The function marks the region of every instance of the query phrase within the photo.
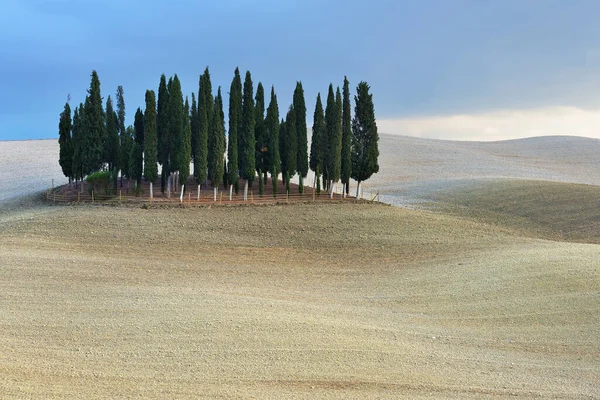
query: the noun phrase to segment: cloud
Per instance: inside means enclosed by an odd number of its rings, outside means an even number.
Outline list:
[[[566,106],[557,106],[523,110],[503,110],[474,114],[465,114],[442,116],[411,117],[399,119],[377,120],[378,132],[438,139],[488,141],[514,139],[527,137],[553,135],[567,135],[600,138],[600,109],[590,110]]]

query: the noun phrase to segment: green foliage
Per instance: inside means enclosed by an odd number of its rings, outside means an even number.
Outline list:
[[[241,177],[248,181],[253,181],[255,177],[255,116],[253,92],[253,85],[250,72],[248,70],[246,73],[243,89],[242,118],[241,128],[238,145],[239,167]]]
[[[88,175],[85,180],[88,184],[88,190],[90,193],[93,191],[98,194],[101,193],[106,194],[110,194],[111,190],[112,174],[114,174],[110,171],[98,171]]]
[[[262,83],[258,83],[255,99],[255,143],[256,141],[255,150],[255,169],[264,171],[268,169],[268,156],[267,154],[268,138],[266,134],[265,117],[265,102],[264,89]]]
[[[75,108],[74,112],[72,130],[73,155],[72,158],[72,172],[75,179],[83,179],[83,167],[82,162],[83,152],[81,147],[82,145],[82,139],[83,119],[82,112],[79,111],[83,109],[83,104],[80,102],[80,106]]]
[[[379,156],[378,143],[379,137],[375,117],[372,96],[369,92],[370,86],[365,82],[360,82],[357,88],[357,94],[355,97],[355,110],[354,117],[352,121],[352,147],[351,151],[352,159],[352,170],[351,177],[360,183],[361,182],[370,178],[375,173],[379,172],[378,157]]]
[[[199,117],[197,104],[196,99],[194,92],[192,92],[191,95],[192,100],[191,105],[190,115],[191,131],[191,158],[195,165],[198,157],[196,153],[197,151],[197,145],[199,132],[198,127],[198,119]]]
[[[273,183],[273,194],[276,198],[277,192],[277,179],[281,163],[279,147],[279,136],[280,132],[279,113],[277,98],[273,87],[272,86],[270,103],[267,111],[265,123],[266,123],[266,132],[268,143],[267,141],[268,170],[271,174]]]
[[[297,145],[296,136],[297,132],[296,125],[296,113],[292,106],[290,105],[286,118],[284,129],[279,131],[282,135],[282,148],[280,148],[282,165],[282,172],[287,178],[292,177],[296,174],[297,152]]]
[[[209,158],[208,162],[209,178],[211,181],[213,187],[218,187],[222,182],[224,171],[224,163],[225,143],[223,102],[221,92],[221,87],[219,87],[218,92],[213,109],[212,122],[211,120],[212,131],[209,137]]]
[[[169,127],[170,126],[169,107],[170,103],[169,92],[165,75],[162,73],[158,90],[157,111],[157,140],[158,146],[157,150],[158,162],[162,165],[161,190],[164,193],[166,189],[166,179],[170,174],[170,168],[171,170],[169,159],[171,151],[171,135]]]
[[[352,135],[351,112],[350,95],[349,82],[346,76],[344,79],[343,94],[342,117],[342,136],[341,159],[341,180],[346,186],[346,193],[349,193],[349,184],[351,175],[352,165],[351,149]]]
[[[92,71],[90,87],[83,110],[85,117],[85,129],[81,129],[81,144],[83,173],[86,175],[101,169],[104,161],[104,140],[105,134],[104,115],[100,87],[100,83],[96,70]]]
[[[135,113],[134,122],[134,140],[143,150],[144,146],[144,114],[139,106]]]
[[[310,168],[315,172],[317,183],[319,183],[319,179],[323,169],[325,157],[325,151],[328,147],[327,134],[323,107],[320,92],[317,97],[313,120],[311,145],[310,160]],[[318,184],[317,191],[320,192],[320,184]]]
[[[326,126],[328,141],[328,145],[323,154],[325,155],[324,170],[324,174],[328,183],[336,182],[340,179],[341,165],[341,127],[340,114],[334,93],[332,84],[330,83],[326,108],[325,113]]]
[[[145,101],[146,104],[144,118],[144,177],[147,181],[154,182],[157,178],[158,173],[157,162],[157,125],[156,100],[154,91],[150,90],[146,90]]]
[[[114,111],[111,97],[109,94],[106,104],[105,123],[106,139],[104,145],[104,159],[108,165],[108,169],[111,170],[119,165],[119,150],[120,152],[118,126],[119,122],[117,113]]]
[[[228,115],[229,119],[228,142],[227,158],[228,184],[236,184],[236,194],[237,192],[237,187],[239,166],[238,153],[239,131],[242,118],[242,86],[240,74],[238,68],[236,68],[230,88],[229,111]]]
[[[184,135],[184,121],[190,118],[185,116],[183,95],[180,82],[176,73],[173,78],[169,80],[168,86],[170,103],[169,106],[169,128],[171,136],[170,153],[168,156],[170,160],[170,172],[179,171],[184,161],[186,149],[184,144],[185,142]]]
[[[297,153],[297,157],[296,168],[298,173],[301,178],[306,178],[308,171],[308,159],[307,136],[306,109],[304,91],[301,82],[297,82],[293,97],[293,107],[295,114],[296,133]]]
[[[180,145],[181,151],[179,155],[179,185],[185,185],[190,175],[191,149],[191,123],[189,102],[186,96],[184,107],[184,112],[182,116],[183,134],[181,138],[182,142]]]
[[[59,128],[59,161],[63,174],[70,179],[74,176],[73,163],[74,143],[71,134],[72,128],[73,126],[71,118],[71,111],[69,103],[66,102],[63,111],[60,115]]]
[[[196,146],[195,153],[196,157],[194,165],[194,175],[198,185],[207,180],[208,158],[208,137],[211,132],[212,106],[213,104],[212,88],[208,66],[200,78],[198,100],[198,134],[195,142]]]
[[[116,96],[119,139],[119,158],[118,167],[122,172],[123,175],[127,175],[129,160],[129,156],[131,148],[132,140],[131,136],[127,136],[127,131],[125,125],[125,118],[126,114],[125,109],[124,92],[122,86],[118,86]]]
[[[131,148],[131,153],[129,159],[130,162],[129,167],[129,176],[136,181],[138,186],[141,182],[143,171],[143,151],[139,144],[134,141]]]

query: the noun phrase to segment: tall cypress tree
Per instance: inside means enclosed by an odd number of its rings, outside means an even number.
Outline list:
[[[82,139],[82,149],[83,155],[82,159],[83,165],[83,171],[85,175],[92,173],[101,169],[104,161],[104,139],[105,135],[104,114],[100,86],[100,82],[96,70],[92,71],[90,87],[84,110],[86,121],[86,130],[81,131]]]
[[[225,150],[224,121],[223,102],[221,92],[221,88],[219,86],[213,109],[212,124],[211,122],[212,132],[209,138],[209,178],[215,191],[215,197],[216,195],[216,190],[222,182],[224,171],[224,156]]]
[[[191,151],[191,125],[190,108],[188,99],[186,95],[184,107],[184,111],[182,115],[182,130],[181,142],[179,146],[180,151],[179,156],[179,185],[185,185],[190,175]]]
[[[71,134],[72,128],[71,110],[68,100],[65,104],[64,109],[60,114],[59,129],[59,144],[60,148],[59,153],[59,163],[63,173],[69,180],[69,184],[71,184],[72,177],[74,176],[73,169],[73,158],[74,146]]]
[[[267,147],[267,158],[268,172],[271,173],[273,188],[273,194],[275,198],[277,195],[277,181],[281,162],[279,150],[279,130],[280,126],[279,121],[279,112],[277,98],[273,87],[272,85],[270,102],[267,111],[265,123],[266,125]]]
[[[138,107],[135,114],[134,121],[135,136],[134,138],[136,143],[143,149],[144,147],[144,114],[142,110]]]
[[[379,156],[378,143],[379,137],[375,118],[373,101],[372,96],[369,92],[370,86],[364,81],[357,86],[357,94],[355,97],[355,111],[352,123],[352,149],[351,147],[352,170],[351,177],[358,182],[356,196],[359,197],[359,188],[361,182],[370,178],[375,173],[379,172],[378,157]]]
[[[83,160],[82,137],[84,113],[84,107],[82,102],[74,111],[72,131],[73,150],[72,167],[73,176],[77,180],[82,180],[84,175],[83,172]]]
[[[293,108],[295,113],[297,156],[296,167],[299,177],[299,192],[303,193],[304,189],[303,180],[307,176],[308,170],[308,151],[307,136],[306,109],[304,91],[301,82],[297,82],[293,97]]]
[[[244,200],[247,200],[248,183],[253,181],[255,177],[255,116],[253,92],[253,85],[250,72],[247,71],[244,83],[243,90],[242,117],[241,131],[239,137],[238,150],[240,175],[245,181]]]
[[[228,181],[229,185],[235,185],[237,191],[239,164],[238,150],[239,136],[239,130],[242,118],[242,86],[239,68],[236,68],[230,88],[229,109],[228,117],[229,119],[228,142],[227,161]]]
[[[130,164],[129,167],[129,176],[136,181],[136,188],[139,189],[143,173],[143,150],[137,141],[134,141],[132,145],[131,151],[129,159]],[[136,189],[136,196],[138,192]]]
[[[184,103],[181,85],[178,77],[176,73],[173,78],[170,78],[168,84],[170,104],[169,105],[169,126],[171,137],[171,152],[169,156],[171,168],[171,172],[179,172],[185,156],[184,123]]]
[[[265,102],[264,89],[262,83],[259,81],[257,88],[255,99],[255,129],[256,151],[255,156],[256,170],[260,179],[262,179],[262,174],[264,173],[266,177],[268,167],[267,163],[268,159],[267,154],[267,140],[265,122]]]
[[[145,96],[144,131],[144,176],[145,180],[150,182],[150,197],[153,197],[153,184],[156,179],[158,174],[157,161],[157,125],[156,100],[154,91],[150,90],[147,90]]]
[[[197,145],[199,133],[198,126],[198,111],[196,99],[196,95],[193,91],[191,94],[192,101],[191,102],[190,120],[191,124],[191,159],[195,166],[197,156]],[[195,177],[195,170],[194,175]]]
[[[351,119],[351,112],[350,95],[349,82],[346,76],[344,77],[343,94],[342,117],[342,136],[341,159],[341,180],[345,187],[346,194],[349,194],[349,186],[352,166],[351,151],[351,140],[352,136]]]
[[[291,105],[286,116],[283,145],[283,149],[281,154],[282,158],[282,171],[285,175],[286,187],[289,191],[290,179],[295,175],[297,168],[297,141],[296,137],[297,133],[296,118],[296,113],[292,105]]]
[[[169,105],[170,103],[168,87],[165,75],[162,73],[158,90],[157,111],[157,134],[158,150],[157,152],[158,160],[162,167],[161,178],[161,191],[164,193],[166,189],[167,180],[170,175],[170,168],[169,157],[171,145],[171,137],[169,125]]]
[[[315,181],[317,193],[320,193],[320,175],[322,174],[325,156],[324,150],[328,147],[327,136],[324,113],[320,92],[317,97],[313,120],[310,158],[310,167],[315,173]]]
[[[332,191],[332,183],[338,181],[340,177],[341,167],[341,126],[340,115],[334,93],[332,84],[330,84],[328,94],[327,104],[325,112],[325,116],[328,142],[327,150],[325,150],[326,160],[324,173],[327,180],[327,189]]]
[[[125,126],[125,121],[126,113],[125,109],[124,92],[122,86],[118,86],[116,95],[119,139],[119,168],[121,171],[121,177],[127,176],[127,173],[129,169],[129,159],[133,138],[129,135]],[[123,179],[121,179],[121,187],[123,184]]]
[[[106,138],[104,151],[105,153],[104,157],[109,170],[118,169],[120,152],[118,127],[119,123],[117,114],[114,110],[112,100],[109,94],[106,104],[105,121]]]
[[[200,77],[198,100],[198,132],[196,143],[196,149],[195,153],[197,158],[194,164],[194,175],[198,184],[205,182],[207,178],[208,158],[208,136],[210,132],[210,121],[212,117],[212,103],[213,103],[211,82],[208,66]]]

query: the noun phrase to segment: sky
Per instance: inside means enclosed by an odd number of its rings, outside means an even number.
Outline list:
[[[70,94],[72,108],[84,100],[92,69],[98,71],[103,97],[114,96],[118,85],[124,87],[128,123],[132,123],[136,108],[143,107],[145,89],[158,89],[160,75],[179,75],[185,95],[198,91],[199,76],[208,65],[214,90],[222,85],[225,99],[235,68],[251,71],[255,87],[261,80],[267,92],[274,84],[281,113],[290,105],[296,80],[304,84],[310,128],[317,92],[325,96],[330,82],[339,87],[347,75],[353,92],[360,80],[370,83],[380,132],[454,140],[495,140],[544,135],[576,135],[600,138],[600,2],[593,0],[412,0],[222,0],[209,2],[198,0],[103,0],[2,0],[0,7],[0,141],[58,137],[58,118]]]

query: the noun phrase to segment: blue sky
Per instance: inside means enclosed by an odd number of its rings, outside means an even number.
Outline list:
[[[346,74],[354,88],[361,79],[371,84],[380,131],[434,137],[461,138],[462,126],[445,127],[443,120],[457,115],[485,119],[471,130],[473,138],[485,139],[483,131],[496,133],[500,139],[519,127],[495,125],[500,111],[501,121],[534,112],[536,118],[547,118],[527,132],[559,134],[551,129],[565,111],[578,122],[563,129],[593,137],[600,126],[600,57],[600,2],[580,0],[487,0],[358,1],[354,0],[227,0],[215,1],[173,0],[169,1],[3,0],[0,6],[0,140],[57,137],[59,115],[69,93],[74,106],[84,99],[92,68],[99,72],[103,98],[114,94],[118,85],[124,85],[128,124],[132,123],[136,107],[143,106],[144,90],[158,88],[160,74],[179,74],[185,94],[197,91],[199,74],[209,65],[214,89],[221,85],[226,93],[236,66],[252,72],[255,85],[261,80],[267,89],[274,84],[282,111],[290,104],[296,80],[302,80],[307,100],[309,127],[317,92],[325,93],[330,82],[340,86]],[[440,123],[420,125],[414,132],[405,127],[433,119]]]

